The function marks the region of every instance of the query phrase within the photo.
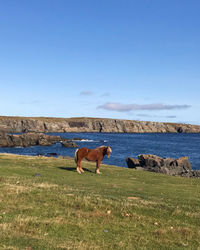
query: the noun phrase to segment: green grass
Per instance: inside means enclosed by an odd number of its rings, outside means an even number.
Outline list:
[[[1,154],[0,159],[0,249],[101,249],[200,249],[200,180],[174,177],[111,166],[101,165],[102,175],[94,175],[95,165],[84,161],[85,173],[80,175],[75,170],[75,162],[71,159],[19,156]]]

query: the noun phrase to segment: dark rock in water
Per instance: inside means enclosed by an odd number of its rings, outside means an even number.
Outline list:
[[[44,154],[42,153],[37,153],[36,156],[44,156]]]
[[[61,143],[63,148],[64,147],[73,147],[74,148],[79,146],[75,143],[71,141],[63,141]]]
[[[200,177],[200,171],[198,171],[192,170],[192,166],[190,162],[189,161],[187,156],[176,159],[168,158],[164,158],[154,155],[148,154],[150,155],[148,155],[143,154],[138,156],[138,160],[133,158],[127,157],[126,161],[129,168],[136,168],[141,169],[152,172],[161,173],[173,176],[195,177]]]
[[[136,168],[140,166],[139,161],[138,159],[132,158],[131,157],[127,157],[126,160],[128,167],[129,168]]]
[[[53,144],[52,141],[44,138],[42,138],[37,141],[37,145],[44,146],[49,146]]]
[[[178,133],[183,133],[183,131],[182,127],[179,127],[177,130]]]
[[[58,157],[59,155],[58,154],[53,152],[50,152],[45,154],[39,153],[38,152],[37,156],[50,157]]]
[[[53,152],[49,153],[48,153],[45,155],[50,157],[53,156],[58,156],[58,154]]]

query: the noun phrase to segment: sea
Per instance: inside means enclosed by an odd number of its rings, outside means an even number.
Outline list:
[[[121,167],[127,167],[126,158],[129,157],[137,158],[141,154],[153,154],[161,157],[180,158],[178,157],[188,156],[194,170],[200,170],[200,134],[170,133],[47,133],[50,135],[58,135],[67,139],[74,139],[74,142],[80,147],[95,148],[103,145],[112,147],[112,152],[109,160],[106,155],[102,163],[114,165]],[[74,157],[74,155],[76,148],[70,148],[62,147],[61,143],[57,143],[51,146],[34,146],[23,148],[24,147],[6,148],[0,148],[0,153],[11,153],[15,154],[36,156],[37,155],[52,156],[56,157],[61,156],[69,156]]]

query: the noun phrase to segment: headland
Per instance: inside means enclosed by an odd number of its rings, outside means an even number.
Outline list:
[[[126,120],[117,119],[101,118],[90,118],[84,117],[68,118],[34,117],[26,117],[4,116],[0,116],[0,132],[12,133],[35,132],[51,133],[52,132],[95,132],[128,133],[200,133],[200,126],[198,125],[176,123],[154,122],[148,121]]]

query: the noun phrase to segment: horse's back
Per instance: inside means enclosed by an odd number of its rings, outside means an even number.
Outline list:
[[[77,151],[82,152],[88,152],[90,150],[88,148],[84,147],[81,148]]]
[[[84,158],[88,153],[89,149],[84,147],[82,148],[80,148],[77,153],[78,153],[78,157],[80,158]]]

